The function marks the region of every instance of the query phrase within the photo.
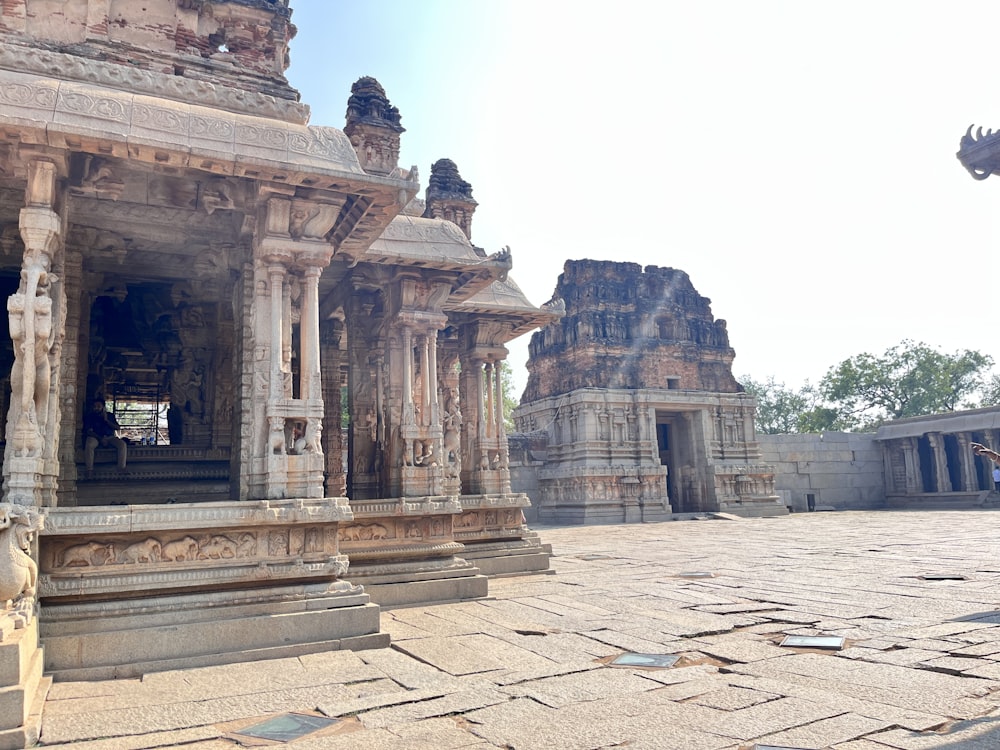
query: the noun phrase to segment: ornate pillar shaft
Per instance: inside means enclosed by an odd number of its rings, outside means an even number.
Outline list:
[[[310,267],[305,270],[302,311],[300,320],[301,350],[300,397],[308,399],[320,398],[321,373],[319,355],[320,348],[319,337],[319,309],[318,286],[320,268]]]
[[[486,434],[486,409],[484,408],[485,368],[485,363],[474,359],[475,375],[475,384],[476,402],[475,406],[477,418],[477,437],[480,441]]]
[[[959,455],[961,479],[963,485],[960,489],[964,491],[978,491],[979,489],[975,465],[975,456],[970,449],[971,438],[968,433],[958,433],[955,436],[959,449]]]
[[[283,397],[282,377],[283,365],[283,312],[284,308],[283,281],[285,271],[282,266],[276,264],[269,266],[268,271],[271,302],[270,358],[271,364],[271,375],[269,387],[269,398],[276,399]]]
[[[928,433],[927,436],[931,451],[935,469],[936,484],[934,491],[939,493],[948,492],[952,490],[949,472],[948,471],[944,442],[941,433]]]
[[[505,437],[503,414],[502,371],[503,365],[502,360],[497,360],[494,364],[494,371],[495,411],[494,416],[496,428],[495,435],[502,441]]]
[[[437,332],[432,330],[427,337],[428,365],[428,396],[429,424],[435,424],[439,423],[438,390],[437,373],[438,367],[437,344]]]
[[[426,425],[431,425],[431,401],[430,390],[431,380],[428,335],[420,336],[420,364],[422,376],[421,383],[422,387],[421,400],[423,406],[421,418],[421,424]]]
[[[487,438],[496,436],[494,420],[495,416],[494,411],[493,378],[493,363],[488,361],[484,366],[484,376],[486,392],[486,430],[485,434]]]
[[[921,493],[923,489],[919,451],[917,438],[910,437],[903,439],[902,449],[904,458],[905,478],[905,493],[909,495]]]
[[[403,327],[403,341],[402,345],[403,363],[402,382],[403,388],[403,422],[407,423],[413,412],[413,395],[412,391],[413,383],[413,355],[412,332],[408,327]]]

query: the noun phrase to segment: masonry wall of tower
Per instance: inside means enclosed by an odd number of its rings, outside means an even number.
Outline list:
[[[631,389],[665,388],[730,393],[741,391],[731,371],[735,353],[729,344],[725,321],[713,318],[709,299],[699,294],[686,273],[677,269],[610,261],[568,260],[559,278],[554,297],[565,300],[566,316],[533,334],[530,344],[529,378],[522,402],[529,402],[587,387]]]
[[[129,0],[13,0],[0,3],[0,68],[73,80],[190,103],[196,102],[257,116],[268,116],[304,124],[308,118],[308,108],[298,103],[299,95],[283,75],[289,64],[288,44],[296,33],[288,0],[158,0],[152,3]]]

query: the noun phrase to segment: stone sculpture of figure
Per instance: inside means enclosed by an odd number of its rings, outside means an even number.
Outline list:
[[[450,476],[458,476],[461,469],[461,457],[460,453],[462,416],[458,403],[457,389],[451,387],[447,392],[443,422],[443,449],[445,461],[448,465]]]
[[[280,417],[273,416],[269,418],[269,445],[271,453],[277,455],[285,452],[284,420]]]
[[[414,460],[415,465],[423,466],[427,467],[436,466],[437,462],[434,455],[434,448],[432,440],[428,440],[420,441],[414,441],[415,450],[419,450],[419,455],[415,455]]]
[[[30,555],[30,546],[34,535],[41,530],[44,518],[32,508],[14,503],[0,503],[0,600],[7,611],[15,609],[29,618],[33,609],[38,570],[37,565]]]
[[[171,389],[171,403],[177,405],[183,411],[199,421],[204,421],[204,400],[203,395],[204,373],[203,366],[192,359],[190,354],[182,355],[179,367],[172,372],[170,385]]]
[[[322,425],[319,419],[314,418],[307,421],[304,434],[305,440],[304,450],[307,452],[318,453],[322,453]]]
[[[13,440],[15,455],[38,455],[48,415],[48,403],[51,375],[49,355],[53,342],[52,310],[53,302],[49,294],[51,282],[55,280],[49,273],[50,259],[44,252],[25,251],[19,291],[8,298],[9,330],[14,345],[15,359],[11,375],[12,402],[18,410],[14,426]]]

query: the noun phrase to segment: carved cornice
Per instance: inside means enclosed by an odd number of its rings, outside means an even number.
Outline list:
[[[290,523],[342,522],[354,519],[347,498],[326,498],[320,501],[289,500],[285,501],[267,500],[240,502],[164,505],[135,505],[113,510],[80,508],[50,509],[44,534],[49,536],[94,534],[101,533],[127,533],[141,530],[223,528],[239,527],[251,523],[255,525],[286,525]]]
[[[129,92],[134,92],[181,102],[201,104],[212,108],[271,118],[302,125],[309,121],[309,106],[297,102],[247,90],[231,88],[215,83],[162,74],[147,70],[47,50],[5,43],[0,45],[0,68],[4,69],[84,82]]]

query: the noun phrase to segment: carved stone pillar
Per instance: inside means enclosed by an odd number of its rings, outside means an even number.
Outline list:
[[[253,462],[257,488],[268,499],[322,497],[324,468],[322,426],[324,412],[320,360],[318,282],[321,269],[329,264],[333,249],[325,238],[339,213],[340,205],[295,198],[272,185],[260,211],[261,235],[254,239],[258,278],[263,276],[265,292],[255,292],[254,301],[261,308],[255,332],[255,360],[269,362],[264,414],[255,411],[254,424],[256,454]],[[297,357],[301,366],[297,393],[291,369],[295,322],[299,325],[300,350]]]
[[[342,393],[341,371],[345,353],[339,348],[344,332],[341,320],[326,320],[320,327],[320,356],[322,375],[322,397],[324,405],[323,453],[325,457],[325,483],[327,496],[344,496],[346,492],[346,474],[344,470],[344,448],[342,421],[343,406],[341,401]]]
[[[304,277],[303,301],[301,315],[300,397],[307,399],[319,399],[321,395],[319,316],[318,281],[322,269],[314,266],[305,268]]]
[[[970,449],[971,438],[968,433],[957,433],[955,437],[958,444],[961,468],[961,477],[962,485],[961,489],[968,492],[974,492],[979,490],[978,479],[976,474],[975,461],[975,456]]]
[[[905,472],[905,491],[907,495],[919,494],[923,489],[923,484],[917,437],[903,438],[902,444]]]
[[[56,447],[59,433],[58,362],[52,360],[53,350],[57,356],[60,349],[54,345],[65,333],[65,291],[51,272],[58,255],[61,262],[62,220],[54,208],[56,197],[56,165],[49,161],[35,160],[28,163],[28,183],[25,208],[21,209],[19,225],[24,247],[20,284],[17,292],[8,298],[9,327],[14,346],[15,360],[11,375],[12,396],[8,416],[4,468],[4,501],[25,505],[54,505],[58,470]]]
[[[470,437],[469,457],[472,464],[468,473],[468,482],[462,481],[466,491],[476,494],[491,494],[506,493],[510,491],[509,471],[509,454],[506,434],[503,425],[502,360],[497,349],[469,359],[474,374],[470,381],[470,408],[475,405],[477,412],[475,437]]]
[[[494,363],[488,360],[484,365],[484,379],[486,407],[485,410],[485,437],[490,438],[496,437],[496,432],[494,392]]]
[[[428,424],[440,424],[437,377],[438,365],[437,338],[437,329],[428,333],[425,337],[427,357],[426,381],[427,385],[427,398],[425,402],[428,406]]]
[[[65,505],[69,497],[75,500],[77,475],[75,452],[79,442],[77,426],[82,404],[85,399],[84,390],[81,386],[81,374],[85,385],[86,367],[81,368],[79,360],[81,350],[81,337],[84,327],[89,328],[89,294],[85,300],[82,288],[83,268],[83,255],[79,250],[66,251],[61,277],[66,298],[65,335],[62,345],[59,370],[60,429],[58,446],[59,470],[58,505]]]
[[[463,353],[460,357],[459,392],[459,399],[462,406],[461,443],[462,460],[461,473],[461,481],[464,492],[473,492],[473,472],[478,468],[480,460],[478,452],[479,438],[484,434],[484,419],[482,405],[482,362]]]
[[[284,323],[287,318],[285,311],[284,277],[286,272],[284,266],[278,263],[272,262],[268,267],[267,272],[269,283],[268,287],[270,296],[270,371],[269,398],[274,399],[282,398],[285,394],[284,387],[285,354],[284,349]]]
[[[926,433],[933,457],[936,479],[936,483],[935,492],[944,493],[952,491],[952,486],[948,469],[945,448],[941,433],[933,432],[935,433]]]
[[[345,321],[347,337],[349,430],[348,435],[348,496],[353,500],[365,500],[383,496],[381,476],[382,462],[381,455],[388,447],[385,425],[388,396],[385,386],[379,387],[381,378],[380,371],[386,345],[382,331],[383,315],[381,294],[355,289],[345,308]]]

